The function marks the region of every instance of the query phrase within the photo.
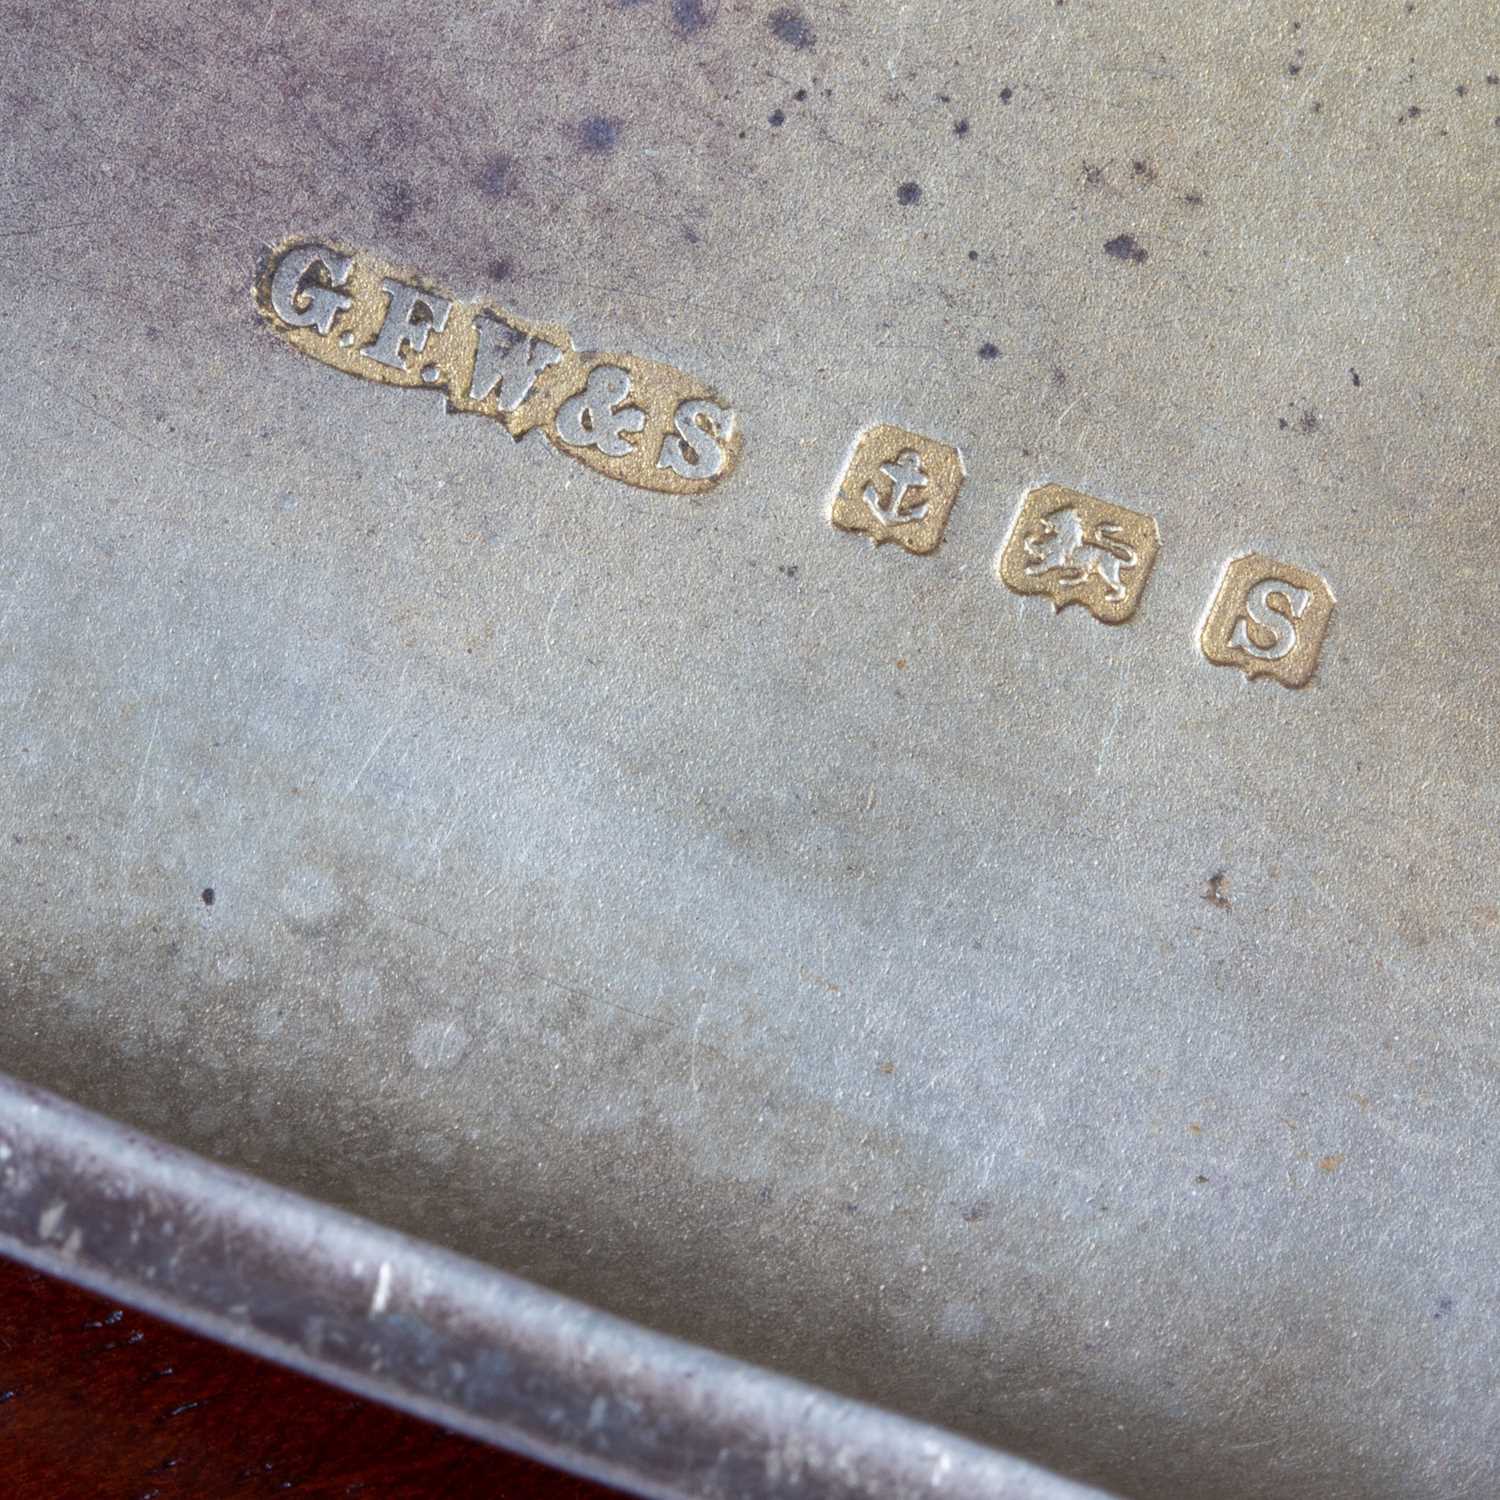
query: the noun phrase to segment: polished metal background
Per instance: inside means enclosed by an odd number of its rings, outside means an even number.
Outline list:
[[[0,264],[8,291],[0,507],[0,1066],[179,1143],[665,1330],[1003,1446],[1129,1496],[1442,1497],[1500,1488],[1495,1359],[1497,876],[1496,423],[1500,29],[1484,3],[1180,6],[1151,0],[855,7],[696,3],[467,7],[6,3]],[[740,471],[702,500],[638,494],[420,396],[350,381],[285,349],[255,318],[250,287],[262,248],[292,233],[336,237],[576,335],[690,369],[736,401],[746,439]],[[1006,593],[992,565],[1022,492],[1047,478],[1155,515],[1163,547],[1137,616],[1118,628]],[[1223,561],[1253,547],[1325,575],[1339,599],[1318,677],[1298,693],[1207,664],[1194,638]],[[880,420],[959,444],[969,473],[938,554],[917,558],[832,531],[827,500],[854,433]]]

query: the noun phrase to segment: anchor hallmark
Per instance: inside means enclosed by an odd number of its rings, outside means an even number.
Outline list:
[[[835,528],[868,537],[875,546],[893,540],[911,554],[927,554],[939,547],[952,507],[966,475],[961,452],[949,444],[886,423],[867,429],[857,438],[836,490],[829,518]]]
[[[915,450],[902,450],[898,460],[880,465],[880,474],[891,481],[890,491],[882,496],[874,484],[866,484],[861,497],[879,522],[889,525],[900,525],[918,522],[927,515],[927,504],[913,505],[905,500],[907,490],[924,488],[930,483]]]

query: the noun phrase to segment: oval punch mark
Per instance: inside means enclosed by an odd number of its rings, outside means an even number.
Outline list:
[[[486,415],[498,420],[515,439],[538,427],[552,446],[596,471],[642,489],[674,494],[701,494],[727,479],[737,465],[742,438],[735,410],[711,387],[672,366],[628,355],[580,352],[562,327],[532,323],[486,303],[457,301],[423,277],[407,274],[375,259],[315,241],[293,237],[272,250],[255,282],[255,300],[263,318],[289,344],[328,366],[382,384],[444,391],[449,411]]]

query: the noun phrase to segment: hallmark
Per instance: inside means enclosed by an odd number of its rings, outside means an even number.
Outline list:
[[[1213,664],[1240,668],[1249,679],[1267,676],[1292,689],[1307,685],[1315,672],[1336,599],[1326,581],[1313,572],[1254,553],[1232,559],[1225,567],[1218,590],[1203,621],[1199,642],[1204,655]]]
[[[1159,531],[1154,517],[1052,483],[1030,491],[1024,500],[998,561],[999,578],[1015,593],[1048,597],[1055,612],[1076,603],[1105,624],[1121,624],[1135,612],[1160,547]]]
[[[865,430],[857,439],[839,481],[829,516],[834,528],[868,537],[875,546],[892,540],[912,554],[929,554],[939,547],[952,508],[966,475],[963,460],[958,448],[895,426],[883,424]]]
[[[272,251],[255,283],[256,303],[265,321],[292,346],[335,369],[383,384],[443,391],[450,412],[471,412],[496,418],[515,440],[538,428],[555,448],[596,471],[642,489],[693,495],[711,489],[734,471],[740,453],[740,433],[734,408],[705,383],[666,364],[628,355],[580,352],[561,327],[532,323],[491,305],[458,301],[423,278],[403,274],[382,262],[316,242],[292,238]]]

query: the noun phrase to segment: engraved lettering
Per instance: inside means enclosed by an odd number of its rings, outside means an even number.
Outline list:
[[[430,332],[442,333],[453,304],[447,299],[418,287],[387,278],[380,281],[380,289],[389,299],[387,312],[376,340],[360,351],[361,356],[402,372],[408,369],[402,352],[408,348],[414,353],[420,353],[425,349]]]
[[[612,457],[621,457],[635,453],[634,445],[623,435],[643,431],[646,415],[639,407],[624,405],[632,389],[629,373],[619,366],[601,365],[591,371],[584,390],[566,401],[559,407],[555,423],[558,434],[564,442],[575,447],[596,447],[600,452]]]
[[[449,410],[490,416],[516,440],[536,430],[558,451],[606,476],[646,490],[683,495],[705,493],[729,476],[737,465],[742,442],[735,409],[708,385],[677,368],[626,353],[581,353],[563,327],[532,323],[493,305],[451,299],[431,284],[371,257],[340,255],[314,241],[292,237],[271,253],[255,282],[255,299],[264,318],[289,345],[335,369],[389,386],[442,391]]]
[[[668,435],[663,441],[656,467],[669,469],[685,479],[701,480],[714,478],[722,472],[728,458],[720,439],[726,441],[733,435],[734,415],[712,401],[693,399],[679,403],[673,418],[675,435]]]
[[[353,259],[319,245],[303,245],[288,251],[281,259],[270,282],[269,299],[273,311],[282,322],[293,327],[314,327],[320,335],[328,335],[338,314],[352,305],[352,297],[332,289],[345,285],[353,265]],[[308,278],[321,268],[330,285],[326,286]]]
[[[487,314],[482,314],[475,319],[475,358],[468,390],[469,399],[483,403],[498,389],[496,405],[501,412],[516,411],[531,395],[542,372],[562,360],[564,352],[553,344]]]

